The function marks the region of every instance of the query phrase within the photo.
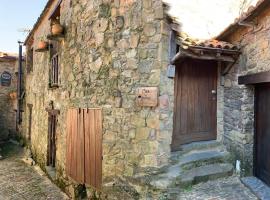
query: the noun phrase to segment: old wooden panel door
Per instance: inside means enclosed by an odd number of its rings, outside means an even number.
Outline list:
[[[67,135],[66,168],[67,174],[75,181],[79,183],[89,185],[97,189],[100,189],[102,184],[102,109],[69,109],[67,115]]]
[[[57,117],[58,111],[56,110],[52,110],[49,112],[48,119],[48,139],[47,156],[47,166],[55,167],[56,161],[56,133],[57,121]]]
[[[269,157],[270,147],[270,83],[266,83],[268,84],[260,84],[256,86],[255,103],[256,104],[255,109],[255,113],[256,122],[255,146],[255,175],[269,185],[270,185],[270,161]]]
[[[216,139],[216,134],[217,124],[216,126],[217,116],[217,95],[216,97],[217,89],[217,62],[211,61],[187,60],[176,68],[175,89],[175,99],[174,122],[174,129],[172,141],[172,150],[175,151],[180,149],[182,144],[198,141],[212,140]]]

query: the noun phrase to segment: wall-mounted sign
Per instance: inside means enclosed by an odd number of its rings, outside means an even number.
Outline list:
[[[1,77],[1,86],[10,86],[11,85],[11,81],[12,77],[10,73],[5,71],[5,72],[2,73],[0,79]]]
[[[136,95],[137,97],[137,104],[138,106],[151,107],[156,107],[158,103],[158,88],[156,87],[140,87],[142,88],[138,88],[137,91]]]
[[[170,78],[174,78],[175,76],[175,65],[169,65],[167,69],[167,77]]]

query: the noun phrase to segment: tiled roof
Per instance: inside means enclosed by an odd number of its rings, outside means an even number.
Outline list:
[[[233,23],[229,25],[226,29],[217,36],[216,39],[223,39],[235,31],[241,26],[240,23],[245,21],[250,20],[257,16],[266,9],[269,8],[270,4],[270,0],[259,0],[256,5],[257,6],[253,6],[249,7],[249,9],[238,18],[235,19]]]
[[[183,45],[183,48],[190,47],[203,47],[215,49],[232,50],[239,50],[238,46],[234,45],[224,41],[220,41],[215,39],[205,40],[201,40],[193,39],[187,36],[186,34],[182,33],[181,33],[178,38],[178,41],[179,39],[182,47]]]
[[[15,54],[0,52],[0,61],[13,61],[17,60],[18,56]]]
[[[222,62],[233,63],[235,63],[241,53],[239,48],[235,45],[231,44],[227,42],[215,40],[214,39],[210,40],[198,40],[190,38],[187,34],[181,33],[178,32],[177,43],[179,46],[179,50],[175,56],[171,59],[170,63],[173,65],[182,61],[187,58],[197,59],[204,60],[214,60]]]

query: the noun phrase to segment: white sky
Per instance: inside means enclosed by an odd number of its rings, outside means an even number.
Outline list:
[[[164,0],[164,2],[169,3],[171,7],[170,14],[178,19],[182,26],[182,30],[194,38],[203,39],[208,39],[213,37],[219,34],[223,30],[230,24],[239,16],[239,11],[242,0]],[[258,0],[246,0],[250,1],[251,5],[255,5]]]

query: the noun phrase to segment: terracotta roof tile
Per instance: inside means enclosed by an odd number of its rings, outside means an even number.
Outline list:
[[[220,41],[215,39],[207,40],[203,40],[193,39],[187,36],[189,35],[182,33],[179,36],[178,41],[179,39],[181,43],[184,48],[190,46],[204,47],[216,49],[233,50],[239,50],[238,46],[234,45],[224,41]]]
[[[0,52],[0,62],[7,61],[13,61],[17,60],[18,56],[17,55],[12,53],[13,54],[10,53]]]
[[[240,49],[236,46],[227,42],[215,40],[206,40],[208,41],[204,41],[197,44],[199,46],[213,48],[227,49],[230,50],[236,50]]]

